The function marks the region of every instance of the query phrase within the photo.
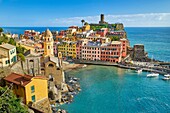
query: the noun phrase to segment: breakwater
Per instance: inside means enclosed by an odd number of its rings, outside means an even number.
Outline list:
[[[158,73],[163,75],[166,74],[170,73],[170,68],[166,68],[162,66],[155,66],[153,65],[152,67],[148,65],[146,65],[148,66],[144,65],[140,66],[142,65],[128,64],[115,63],[100,61],[92,61],[80,60],[76,60],[73,62],[81,64],[94,65],[110,66],[115,66],[121,68],[136,70],[140,68],[142,68],[143,71],[149,72],[153,72]],[[150,62],[147,63],[150,64]]]

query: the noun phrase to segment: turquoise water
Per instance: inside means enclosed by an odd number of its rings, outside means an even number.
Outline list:
[[[82,90],[79,94],[74,97],[73,103],[61,106],[61,108],[63,108],[69,111],[69,113],[166,113],[170,112],[170,82],[163,81],[160,75],[160,78],[146,78],[146,72],[142,72],[144,73],[138,75],[135,71],[114,67],[100,66],[90,66],[86,68],[78,70],[71,71],[69,74],[80,78],[80,83]]]
[[[71,71],[69,74],[80,78],[80,83],[82,90],[79,94],[75,96],[73,103],[66,105],[60,106],[70,112],[68,113],[166,113],[170,112],[170,81],[162,81],[161,76],[158,78],[146,78],[146,71],[139,75],[134,72],[134,71],[122,69],[114,67],[98,66],[89,66],[83,69]],[[130,40],[131,46],[135,44],[141,43],[145,45],[145,48],[151,58],[152,55],[156,59],[164,61],[170,61],[170,28],[125,28],[127,32],[128,38]],[[13,33],[17,33],[22,34],[24,30],[30,28],[6,28],[4,29]],[[66,29],[68,28],[50,28],[50,30],[57,30]],[[43,32],[46,28],[38,28],[40,27],[34,29]]]

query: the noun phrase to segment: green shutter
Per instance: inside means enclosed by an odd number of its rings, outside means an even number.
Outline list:
[[[33,86],[35,85],[31,86],[31,93],[34,93],[35,91],[35,87]]]
[[[32,102],[35,102],[36,101],[35,96],[34,94],[31,98],[32,98]]]

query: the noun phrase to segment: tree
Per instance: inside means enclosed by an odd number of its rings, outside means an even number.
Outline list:
[[[8,42],[8,38],[4,33],[3,36],[0,37],[0,44],[4,43],[2,42],[7,43]]]
[[[85,20],[81,20],[82,24],[82,28],[83,26],[83,22],[84,24]]]
[[[17,53],[22,53],[23,55],[26,49],[23,47],[19,45],[19,46],[16,47]]]
[[[4,31],[3,28],[0,28],[0,33],[2,33]]]
[[[16,97],[13,93],[11,89],[6,87],[2,88],[4,87],[0,87],[0,113],[28,113],[28,111],[26,107],[21,105],[21,100]]]
[[[16,41],[12,38],[11,37],[8,43],[12,45],[16,46]]]
[[[110,37],[111,41],[119,41],[119,37],[117,36],[112,36]]]
[[[19,52],[18,57],[21,62],[21,66],[23,70],[23,62],[25,62],[25,57],[21,52],[20,54]]]
[[[85,25],[89,25],[86,21],[84,24]]]

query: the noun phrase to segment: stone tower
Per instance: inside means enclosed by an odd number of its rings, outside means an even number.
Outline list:
[[[104,22],[104,14],[101,14],[101,22]]]
[[[44,34],[44,56],[54,56],[53,47],[54,39],[53,41],[53,36],[50,30],[48,29],[47,29]]]

